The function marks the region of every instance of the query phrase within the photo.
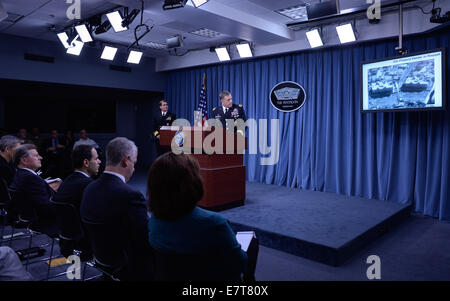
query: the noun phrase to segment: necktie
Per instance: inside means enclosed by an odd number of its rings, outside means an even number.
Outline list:
[[[225,115],[228,111],[228,108],[225,109]]]

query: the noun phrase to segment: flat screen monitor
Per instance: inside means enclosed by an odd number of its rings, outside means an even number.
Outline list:
[[[430,110],[446,110],[445,79],[445,49],[435,49],[435,50],[366,62],[361,62],[361,112],[411,111]]]

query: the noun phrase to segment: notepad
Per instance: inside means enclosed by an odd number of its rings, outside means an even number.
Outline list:
[[[241,246],[241,249],[247,252],[247,251],[252,239],[255,238],[256,238],[255,232],[253,231],[241,231],[236,233],[236,238],[238,242]]]

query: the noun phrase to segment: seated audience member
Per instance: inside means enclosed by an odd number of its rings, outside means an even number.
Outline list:
[[[96,149],[88,145],[81,145],[73,150],[72,157],[72,163],[75,170],[60,186],[56,195],[56,202],[67,202],[73,204],[79,211],[81,203],[83,192],[87,185],[92,181],[92,177],[98,173],[100,162]]]
[[[24,267],[15,251],[9,247],[1,246],[0,249],[0,281],[30,281],[34,280],[30,273],[26,271],[25,267]]]
[[[32,142],[28,137],[27,130],[24,128],[22,128],[18,130],[17,136],[20,141],[21,144],[31,144]]]
[[[92,243],[94,254],[98,259],[97,253],[100,248],[114,254],[125,254],[125,264],[117,276],[120,280],[151,280],[153,276],[152,270],[151,251],[147,237],[147,226],[148,218],[145,198],[141,193],[126,184],[134,172],[134,166],[137,160],[138,151],[134,142],[123,137],[118,137],[109,142],[106,149],[106,168],[102,175],[87,186],[84,192],[81,204],[81,216],[84,222],[107,225],[108,232],[103,237],[115,237],[112,241],[105,242],[95,247],[95,242]],[[91,241],[95,241],[95,235],[88,231]],[[118,265],[122,262],[108,262],[109,265]]]
[[[86,145],[80,145],[72,151],[72,161],[75,171],[65,179],[59,188],[55,198],[55,202],[69,203],[75,206],[76,212],[80,213],[80,207],[83,193],[87,185],[92,182],[92,176],[96,175],[98,172],[100,161],[96,150],[92,146]],[[65,254],[64,250],[71,250],[76,249],[90,253],[90,243],[86,237],[84,237],[83,233],[80,233],[81,239],[73,244],[69,244],[64,240],[60,240],[60,245],[62,253]],[[76,225],[60,225],[60,228],[72,228]],[[82,228],[80,219],[80,224],[77,228]],[[59,221],[64,223],[64,219]]]
[[[209,279],[203,280],[241,280],[241,273],[247,273],[247,254],[242,250],[228,221],[220,214],[199,208],[196,204],[203,196],[204,191],[198,163],[193,157],[186,155],[176,155],[172,153],[166,153],[156,159],[151,168],[148,176],[147,187],[151,215],[148,226],[150,244],[154,249],[183,254],[193,254],[204,255],[210,263],[214,275],[209,275]]]
[[[73,134],[71,130],[66,130],[66,131],[62,138],[65,146],[64,155],[64,177],[65,177],[72,173],[72,172],[74,168],[72,165],[72,154],[74,143],[74,139]]]
[[[7,135],[0,138],[0,176],[6,183],[8,187],[11,184],[15,174],[15,169],[12,163],[13,159],[14,150],[20,145],[20,140],[16,137],[9,135]]]
[[[64,161],[65,147],[63,139],[60,138],[57,130],[51,130],[51,137],[46,140],[43,144],[43,148],[45,152],[45,158],[47,171],[47,175],[55,178],[60,177],[58,178],[63,178],[64,174]]]
[[[76,141],[73,147],[74,148],[75,148],[79,145],[90,145],[97,149],[99,148],[98,144],[93,140],[89,138],[85,129],[82,129],[80,132],[80,139]]]
[[[32,127],[31,139],[32,143],[37,147],[38,152],[42,152],[42,141],[43,143],[40,133],[39,128],[35,127],[33,129]]]
[[[15,190],[21,192],[24,201],[34,209],[38,219],[37,224],[41,227],[54,230],[56,227],[56,217],[55,210],[49,200],[55,196],[55,193],[61,183],[60,181],[49,184],[36,173],[36,170],[40,168],[42,158],[37,151],[35,145],[31,144],[25,144],[16,148],[13,159],[14,164],[17,170],[12,183],[10,187]],[[13,204],[13,206],[17,206],[17,204]]]

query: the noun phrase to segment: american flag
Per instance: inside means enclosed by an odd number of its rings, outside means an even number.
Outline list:
[[[204,76],[203,74],[203,81],[202,88],[200,94],[200,98],[198,107],[197,111],[201,112],[201,125],[199,120],[199,126],[204,125],[202,126],[207,126],[208,114],[207,102],[206,97],[205,74]]]

